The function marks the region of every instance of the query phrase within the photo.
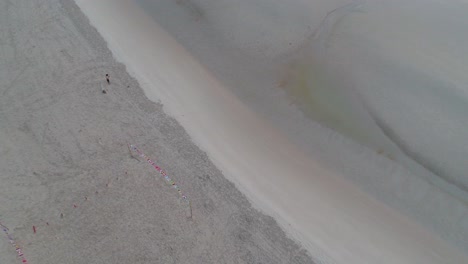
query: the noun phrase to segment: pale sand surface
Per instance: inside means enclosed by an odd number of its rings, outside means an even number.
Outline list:
[[[304,250],[285,236],[272,217],[266,216],[253,209],[247,199],[215,168],[206,155],[193,144],[181,126],[162,111],[162,106],[147,99],[135,80],[127,74],[125,67],[114,60],[105,43],[71,0],[0,0],[0,219],[21,246],[29,263],[38,264],[63,263],[287,263],[313,263]],[[177,193],[145,162],[140,162],[130,156],[126,146],[127,142],[136,144],[170,174],[192,201],[193,218],[189,220]],[[0,264],[21,263],[5,235],[0,233]],[[111,77],[111,85],[107,86],[104,76],[108,72]],[[101,87],[108,89],[108,94],[101,94]],[[33,226],[38,230],[33,234]]]
[[[387,96],[372,96],[372,105],[386,105],[384,112],[399,124],[411,124],[414,135],[434,144],[444,144],[443,149],[450,149],[456,157],[440,156],[453,161],[462,160],[467,155],[454,154],[463,148],[467,130],[458,126],[468,123],[454,112],[464,113],[456,103],[422,103],[428,98],[440,97],[441,93],[434,93],[422,86],[438,87],[448,94],[467,85],[446,86],[436,79],[462,83],[465,78],[460,75],[445,75],[444,72],[459,73],[465,68],[453,67],[468,46],[462,44],[464,19],[462,7],[449,0],[440,12],[434,2],[412,1],[410,12],[405,1],[392,1],[393,8],[386,8],[387,1],[362,1],[358,8],[353,1],[303,0],[252,0],[248,1],[214,0],[157,1],[151,0],[131,0],[124,6],[117,1],[103,6],[119,19],[104,16],[102,10],[94,13],[105,22],[96,23],[98,28],[104,28],[103,35],[109,42],[114,54],[120,55],[137,77],[150,99],[163,101],[165,106],[187,130],[196,142],[233,182],[255,187],[254,194],[258,195],[257,187],[249,183],[249,176],[281,177],[280,173],[258,174],[259,156],[271,160],[271,151],[257,155],[246,155],[245,142],[256,142],[251,148],[260,149],[262,143],[259,139],[272,130],[279,131],[323,168],[350,181],[371,196],[415,220],[449,242],[468,252],[468,194],[458,186],[451,184],[408,157],[383,132],[375,118],[377,114],[366,108],[367,95],[379,95],[378,90],[391,94],[394,100],[386,101]],[[254,114],[271,123],[274,129],[256,135],[252,125],[246,126],[244,117],[237,126],[222,111],[238,117],[242,115],[231,110],[219,111],[227,104],[215,96],[207,80],[214,77],[224,85],[216,87],[221,90],[228,89],[236,98]],[[153,62],[166,58],[178,58],[180,54],[161,32],[160,26],[178,41],[210,74],[198,85],[187,81],[196,67],[187,65],[188,58],[169,61],[162,67]],[[309,113],[307,106],[312,106],[312,116],[321,120],[349,136],[346,126],[357,129],[360,138],[376,147],[367,148],[332,130],[307,118],[299,108]],[[241,173],[227,173],[239,167],[232,158],[222,159],[234,148],[228,144],[245,148],[235,152],[245,160],[257,160],[246,164],[254,172],[243,178]],[[293,192],[307,192],[311,190],[296,175],[297,171],[289,166],[287,179],[298,183]],[[416,125],[416,120],[435,122],[438,128],[430,130],[450,140],[440,140],[435,137],[429,137],[423,124]],[[212,119],[217,125],[211,137],[204,136],[207,132],[194,121]],[[245,136],[238,135],[238,141],[226,140],[226,134],[238,134],[249,132],[253,140],[245,140]],[[434,65],[425,60],[435,55],[444,61],[442,72],[432,70],[443,61],[433,59]],[[143,16],[131,11],[131,2],[136,2],[143,10]],[[305,31],[318,33],[306,41],[298,35]],[[397,41],[402,45],[375,46],[375,38],[382,43]],[[285,91],[294,88],[299,92],[294,99],[285,95]],[[301,70],[284,62],[299,57],[293,64],[305,66]],[[157,85],[161,78],[175,84],[171,86]],[[376,91],[361,92],[357,87],[374,87]],[[410,114],[424,113],[426,118],[411,116],[413,121],[407,122]],[[444,109],[453,114],[435,114],[435,108]],[[202,107],[194,98],[199,98],[211,104]],[[319,172],[310,171],[303,174],[310,179]],[[431,72],[431,78],[423,77],[416,72]],[[165,90],[178,95],[164,98]],[[406,102],[411,109],[402,110],[402,100]],[[407,72],[405,64],[410,61],[413,70]],[[441,43],[452,45],[449,54],[444,47]],[[143,23],[148,15],[155,23]],[[365,22],[353,19],[356,15],[365,18]],[[283,147],[269,143],[276,146],[274,152],[281,152]],[[452,166],[447,163],[443,166],[459,169],[464,166]],[[275,55],[289,53],[284,60]],[[417,48],[409,43],[426,43]],[[311,45],[302,51],[294,47]],[[209,150],[209,145],[225,147]],[[281,161],[281,166],[291,162],[287,159]],[[170,55],[162,57],[169,50],[175,50]],[[155,78],[153,72],[165,72]],[[441,152],[425,150],[432,155]],[[332,115],[344,114],[337,120]],[[433,15],[450,19],[434,19]],[[286,38],[292,45],[283,45]],[[161,48],[163,43],[173,48]],[[374,29],[369,32],[363,24]],[[283,75],[289,71],[293,78]],[[452,28],[448,32],[439,27]],[[92,5],[95,11],[100,6]],[[390,38],[390,32],[397,34]]]
[[[145,27],[138,30],[124,17],[133,11],[130,1],[93,1],[93,9],[102,20],[96,27],[109,29],[103,33],[114,53],[127,63],[151,99],[165,103],[164,109],[177,118],[197,144],[207,151],[207,156],[195,146],[178,123],[164,114],[161,105],[147,100],[135,80],[128,75],[124,66],[114,61],[105,43],[71,0],[4,1],[0,2],[0,88],[0,169],[0,219],[19,242],[30,263],[313,263],[304,250],[288,239],[273,219],[253,209],[247,199],[211,164],[210,159],[261,209],[271,215],[317,259],[332,261],[320,253],[324,252],[340,263],[466,263],[464,257],[444,242],[404,217],[368,197],[349,184],[338,179],[298,152],[241,104],[202,69],[163,31],[153,24],[149,24],[154,32]],[[186,211],[176,192],[145,162],[139,162],[128,154],[126,142],[136,144],[170,174],[192,201],[193,220],[185,218]],[[14,263],[16,253],[2,233],[0,244],[0,263]],[[110,73],[112,85],[108,87],[103,76]],[[109,94],[102,94],[100,87],[107,87]],[[144,43],[139,42],[142,35],[148,37]],[[106,27],[106,20],[115,28]],[[38,229],[33,235],[32,225]]]
[[[257,207],[275,218],[282,227],[315,257],[328,263],[334,260],[339,263],[465,263],[467,258],[452,246],[413,221],[371,198],[333,172],[326,169],[320,163],[303,153],[264,120],[260,118],[220,83],[140,8],[131,1],[119,0],[103,0],[98,2],[83,0],[77,2],[108,43],[115,56],[126,64],[130,72],[136,77],[150,100],[164,102],[164,108],[182,124],[197,145],[207,152],[210,159],[222,170],[224,175],[238,186]],[[358,171],[368,176],[379,171],[365,167]],[[331,146],[341,137],[332,135],[325,140]],[[369,156],[364,152],[352,153],[346,150],[352,156],[358,156],[361,160]],[[387,171],[392,173],[400,169],[387,163]],[[397,180],[402,192],[406,190],[405,182]],[[460,206],[459,212],[462,217],[465,207]],[[433,187],[427,187],[427,193]]]

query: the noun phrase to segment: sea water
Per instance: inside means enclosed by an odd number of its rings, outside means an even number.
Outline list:
[[[404,184],[417,181],[414,177],[419,177],[440,188],[442,195],[447,194],[463,204],[468,204],[468,74],[468,6],[460,1],[414,1],[288,0],[177,0],[171,1],[135,0],[209,70],[248,106],[281,128],[307,152],[333,167],[345,162],[334,156],[325,142],[317,142],[315,135],[317,126],[333,130],[373,151],[376,156],[391,160],[406,168],[415,175],[401,173],[399,182],[391,185],[386,182],[393,172],[370,175],[340,166],[343,173],[370,193],[392,206],[415,215],[429,223],[431,217],[439,217],[434,226],[450,222],[451,228],[464,226],[461,220],[450,219],[450,215],[437,216],[438,212],[445,214],[458,211],[447,206],[433,207],[440,197],[412,185],[410,193],[402,193]],[[330,140],[343,140],[330,132]],[[304,117],[313,123],[304,124]],[[457,236],[453,231],[448,236]],[[465,239],[453,238],[459,242]]]

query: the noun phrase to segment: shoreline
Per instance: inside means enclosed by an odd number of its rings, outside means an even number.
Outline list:
[[[115,56],[126,64],[130,71],[141,83],[146,94],[152,101],[162,101],[165,110],[182,124],[197,145],[206,152],[210,158],[229,180],[233,181],[240,190],[261,210],[274,217],[284,229],[307,248],[313,257],[325,252],[338,262],[381,261],[383,255],[387,261],[394,261],[392,252],[400,252],[400,258],[415,263],[447,262],[462,256],[452,252],[449,246],[411,221],[364,194],[359,190],[328,171],[299,151],[263,120],[259,119],[221,85],[174,40],[138,8],[128,1],[108,4],[103,1],[91,6],[82,1],[77,2],[108,42]],[[100,16],[104,10],[113,14],[119,20]],[[339,219],[346,219],[356,225],[351,228]],[[382,247],[376,248],[368,242],[377,240]],[[159,61],[165,61],[163,68],[152,66]],[[366,248],[374,248],[375,252],[367,252]],[[311,171],[315,172],[312,178],[307,178]],[[334,219],[333,224],[327,222],[328,218]],[[284,179],[283,175],[291,175],[290,179]],[[126,16],[135,18],[125,21]],[[336,234],[337,226],[341,233]],[[364,233],[367,237],[359,237]],[[238,127],[249,128],[243,130]]]
[[[4,63],[0,64],[0,167],[0,221],[19,244],[29,263],[40,264],[63,262],[72,264],[115,263],[292,263],[296,264],[313,263],[305,250],[288,238],[272,218],[254,210],[248,200],[222,174],[209,160],[205,153],[194,145],[185,131],[176,120],[164,113],[162,105],[148,100],[136,80],[127,73],[125,65],[116,62],[103,39],[87,20],[73,1],[67,0],[8,1],[0,0],[0,26],[5,26],[7,34],[0,35],[0,56]],[[191,199],[193,208],[193,218],[189,219],[176,191],[147,164],[130,156],[127,142],[141,148],[148,157],[157,162]],[[5,235],[0,240],[0,263],[14,263],[21,261]],[[106,83],[105,74],[110,74],[110,84]],[[102,93],[103,86],[108,93]]]
[[[256,20],[271,22],[259,24],[252,23],[252,17],[247,16],[249,4],[244,3],[240,9],[228,14],[221,9],[216,10],[214,1],[201,2],[197,0],[178,4],[174,2],[154,2],[146,0],[134,0],[151,18],[172,36],[226,88],[251,110],[269,122],[308,156],[336,174],[351,181],[367,194],[409,217],[466,252],[468,243],[464,237],[468,237],[468,230],[460,219],[468,212],[466,192],[429,171],[400,151],[386,136],[381,134],[382,143],[387,141],[386,147],[375,149],[363,146],[346,137],[311,120],[300,110],[301,104],[286,94],[288,87],[288,76],[283,72],[288,70],[291,62],[304,57],[311,63],[310,54],[322,54],[323,50],[313,51],[300,44],[300,39],[293,38],[292,44],[282,50],[294,57],[284,62],[276,57],[267,62],[257,62],[266,60],[262,49],[254,52],[249,34],[263,28],[267,30],[267,36],[282,43],[276,34],[279,28],[285,24],[272,21],[273,18],[267,9],[258,9]],[[326,25],[332,26],[335,20],[318,22],[321,16],[327,16],[325,10],[331,10],[329,2],[316,1],[317,8],[312,10],[306,6],[301,10],[296,9],[304,3],[298,0],[289,4],[282,4],[285,9],[296,8],[295,14],[308,14],[308,29],[323,33],[315,36],[311,44],[323,44],[332,32]],[[369,127],[369,134],[381,129],[374,124],[373,130],[365,116],[372,118],[364,108],[363,115],[357,117],[355,125]],[[233,50],[230,41],[223,40],[222,36],[230,35],[239,37],[246,46],[237,45],[239,50]],[[285,23],[300,23],[294,30],[304,27],[303,20],[294,18],[287,10],[280,15],[289,19]],[[224,27],[224,31],[221,35],[212,33],[213,28],[221,29],[225,26],[224,15],[228,16],[235,29]],[[343,82],[349,80],[340,75],[340,71],[330,71],[330,78],[337,77]],[[295,54],[291,54],[290,46],[302,46]],[[250,22],[231,18],[246,15]],[[262,0],[251,2],[250,8],[256,8]],[[274,42],[275,50],[281,53],[281,46]],[[284,82],[276,83],[277,76],[282,76]],[[239,32],[236,28],[249,26],[253,26]],[[321,96],[328,103],[332,98]],[[281,63],[286,63],[286,69],[281,69]],[[308,79],[307,83],[315,83],[313,79]],[[193,10],[198,10],[198,15],[193,15]],[[317,29],[313,26],[322,27],[326,28]],[[257,45],[267,44],[261,41]],[[245,52],[253,56],[246,56]]]
[[[134,8],[130,1],[120,0],[87,1],[97,18],[114,24],[106,28],[104,23],[96,23],[101,36],[73,0],[0,0],[0,59],[0,169],[0,221],[19,244],[29,263],[44,264],[61,262],[73,264],[124,263],[291,263],[465,263],[467,257],[453,246],[405,216],[377,201],[289,142],[281,131],[249,109],[168,34],[138,10],[130,17]],[[192,218],[188,219],[178,191],[145,162],[129,155],[128,144],[135,144],[187,194],[193,206]],[[0,238],[0,263],[20,262],[6,235]],[[143,21],[149,27],[132,27]],[[341,138],[336,135],[328,139],[333,142]],[[106,83],[105,74],[110,74],[110,84]]]
[[[371,143],[362,145],[323,125],[312,121],[302,109],[301,102],[288,95],[287,91],[294,82],[294,63],[304,62],[312,63],[311,54],[324,54],[313,47],[327,42],[327,35],[332,34],[331,27],[342,16],[332,17],[327,21],[319,21],[335,3],[316,1],[318,8],[312,11],[308,5],[298,9],[304,2],[297,0],[290,4],[280,4],[290,10],[280,16],[288,18],[287,23],[300,24],[292,29],[307,29],[303,20],[292,17],[290,8],[295,9],[294,14],[308,14],[307,27],[309,31],[320,32],[312,42],[301,43],[302,38],[292,39],[291,45],[281,48],[282,39],[278,39],[278,28],[286,24],[275,22],[267,9],[259,9],[255,18],[269,23],[252,24],[252,17],[247,15],[250,4],[243,3],[240,9],[226,15],[233,26],[220,31],[225,24],[223,10],[216,10],[214,1],[201,2],[196,0],[189,2],[154,2],[150,0],[134,0],[148,15],[178,42],[226,88],[251,110],[270,123],[308,156],[329,170],[352,182],[367,194],[415,220],[451,243],[468,253],[468,230],[460,219],[462,214],[468,214],[467,193],[433,173],[406,155],[384,134],[369,109],[361,109],[361,115],[349,108],[355,126],[367,127],[369,133],[377,137],[367,139],[379,148],[373,148]],[[331,66],[323,57],[323,73],[330,73],[329,79],[340,79],[332,85],[328,84],[315,91],[317,99],[321,98],[326,104],[333,100],[334,95],[321,94],[320,89],[337,87],[343,99],[343,83],[351,78],[344,69],[324,70]],[[294,58],[283,56],[266,59],[262,50],[253,51],[256,45],[268,44],[263,41],[253,43],[247,35],[260,29],[266,29],[268,37],[281,41],[272,43],[276,54],[285,52]],[[232,48],[231,42],[222,37],[231,34],[248,46],[237,44],[238,50]],[[348,104],[364,107],[359,102],[362,98],[356,97],[350,93],[345,97]],[[325,76],[317,80],[312,77],[319,73],[312,71],[306,83],[319,84],[326,80]],[[249,18],[248,22],[233,17],[245,15]],[[250,7],[255,8],[263,0],[255,0]],[[292,55],[291,47],[301,47]],[[336,54],[332,51],[330,56],[347,55],[340,52]],[[377,27],[383,26],[376,19]],[[219,33],[213,34],[214,28]],[[364,47],[369,43],[363,42]],[[276,4],[282,3],[276,0]]]

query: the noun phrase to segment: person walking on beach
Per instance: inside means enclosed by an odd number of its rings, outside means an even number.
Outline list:
[[[109,74],[104,75],[106,76],[106,80],[109,85],[110,85],[110,78]]]

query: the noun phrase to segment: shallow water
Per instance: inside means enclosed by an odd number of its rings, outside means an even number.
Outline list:
[[[382,14],[363,5],[358,9],[348,8],[349,0],[337,3],[327,2],[323,7],[319,1],[275,2],[276,13],[254,5],[262,6],[260,1],[159,1],[137,0],[148,14],[174,36],[200,62],[237,96],[243,104],[256,111],[235,122],[236,116],[217,120],[212,124],[220,134],[235,131],[241,133],[249,131],[248,116],[261,115],[276,126],[271,131],[277,132],[278,128],[306,152],[308,158],[336,175],[340,175],[352,181],[369,194],[406,215],[410,215],[443,237],[466,249],[466,228],[461,220],[466,213],[466,206],[446,193],[454,193],[451,187],[440,190],[433,186],[444,186],[440,179],[410,159],[400,156],[385,158],[377,153],[388,155],[379,149],[369,150],[340,134],[368,141],[367,146],[375,143],[399,150],[382,131],[386,124],[380,121],[392,119],[380,117],[382,109],[392,113],[393,108],[400,108],[387,85],[402,72],[387,70],[409,62],[404,59],[417,53],[404,54],[405,50],[386,50],[398,45],[383,46],[390,40],[406,40],[407,38],[378,37],[385,42],[380,44],[368,36],[372,32],[363,25],[379,28],[387,26],[381,23],[393,19],[395,14]],[[165,77],[176,81],[168,91],[146,88],[156,102],[160,97],[174,92],[179,104],[174,104],[175,100],[168,100],[167,108],[187,110],[189,105],[192,113],[210,117],[204,110],[216,109],[217,99],[213,100],[201,111],[196,102],[209,102],[211,85],[189,78],[194,71],[202,73],[205,69],[193,69],[199,65],[180,58],[177,52],[166,56],[151,56],[151,47],[160,52],[169,38],[158,38],[163,33],[155,23],[136,23],[131,30],[126,26],[141,17],[146,21],[150,20],[140,12],[132,13],[126,1],[120,1],[125,8],[117,9],[122,20],[104,19],[95,11],[94,16],[103,36],[111,37],[109,43],[118,56],[127,57],[129,68],[136,67],[135,73],[142,73],[151,79],[155,89]],[[277,160],[268,155],[252,155],[260,149],[269,148],[270,144],[264,142],[262,137],[251,137],[253,147],[239,151],[247,163],[256,160],[253,171],[269,168],[268,164],[295,161],[291,156]],[[307,170],[290,177],[301,175],[308,182],[326,174],[313,170]],[[336,125],[336,130],[343,129],[339,134],[304,117],[307,112],[328,126]],[[390,160],[401,162],[427,179],[428,183]],[[236,146],[223,139],[219,144],[232,153]],[[215,137],[208,138],[197,136],[201,146],[215,141]],[[281,6],[293,4],[301,7],[283,13]],[[300,84],[296,94],[287,95],[296,82]],[[112,36],[129,47],[120,50]],[[363,13],[368,18],[373,13],[372,23],[360,20]],[[320,194],[303,184],[305,193],[309,190],[311,196]],[[192,131],[194,135],[208,126],[200,126]],[[261,164],[256,157],[271,157]],[[347,206],[352,213],[360,212],[354,206]],[[127,13],[133,14],[129,21],[124,20]],[[269,153],[285,153],[281,148]],[[297,26],[290,34],[281,33]],[[312,110],[306,111],[311,106],[309,99],[314,99]],[[284,19],[296,22],[282,25]],[[257,34],[265,34],[262,38],[252,39]],[[156,76],[159,70],[164,71],[164,76]],[[282,183],[270,188],[282,188]],[[338,12],[329,12],[341,6]],[[337,204],[344,205],[347,198]],[[87,3],[90,12],[94,7]],[[385,88],[382,93],[376,86]],[[273,173],[262,173],[266,177]],[[238,100],[229,95],[233,102]],[[270,16],[284,16],[275,19]],[[221,92],[231,93],[222,88]],[[123,36],[136,36],[129,39]],[[178,48],[180,54],[186,53]],[[262,135],[269,136],[265,130]],[[310,84],[312,89],[305,89]],[[164,59],[167,63],[164,70]]]
[[[436,175],[466,191],[468,187],[468,166],[463,157],[468,156],[468,119],[467,80],[461,72],[468,65],[459,58],[468,55],[465,27],[468,23],[460,10],[468,8],[455,1],[444,3],[414,1],[410,3],[403,1],[388,3],[381,1],[268,1],[264,0],[244,1],[202,1],[192,0],[164,1],[136,0],[153,18],[172,34],[239,97],[252,108],[265,116],[278,115],[282,99],[299,107],[308,117],[357,141],[417,172],[415,161]],[[280,95],[287,93],[289,98]]]

